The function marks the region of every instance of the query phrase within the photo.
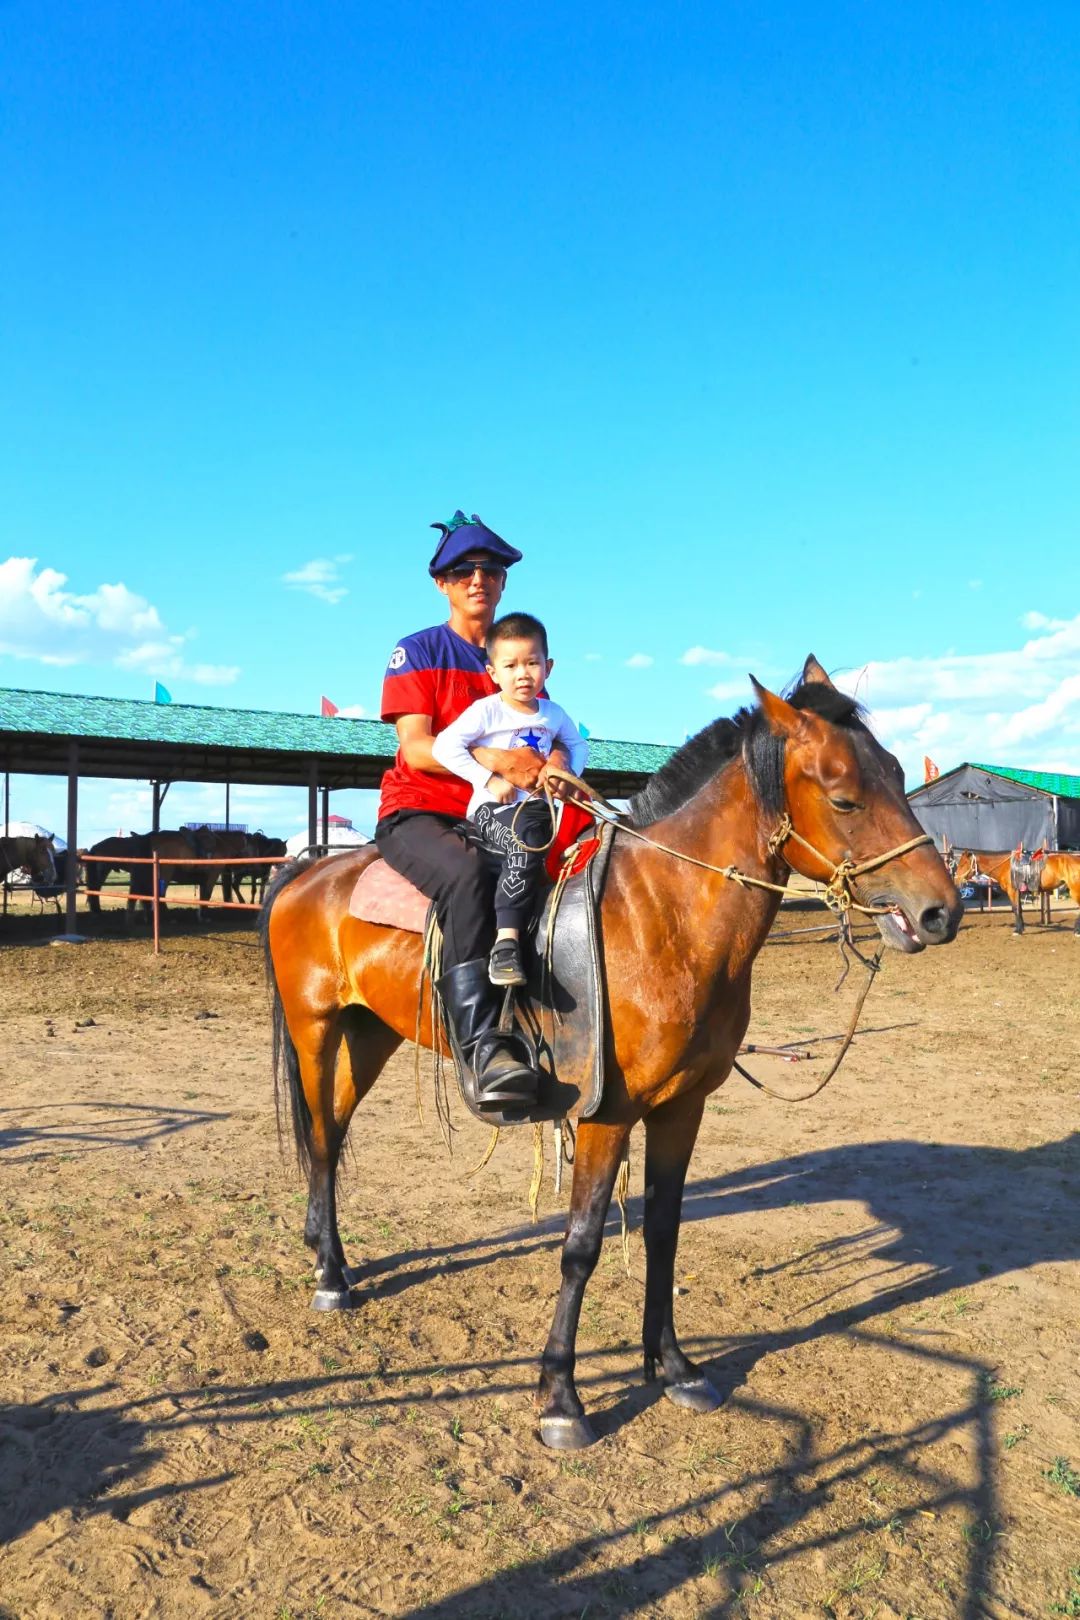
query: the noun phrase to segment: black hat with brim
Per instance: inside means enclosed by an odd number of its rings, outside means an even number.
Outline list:
[[[437,523],[430,525],[442,532],[442,538],[429,565],[429,574],[434,577],[446,572],[469,555],[483,553],[489,555],[506,569],[522,559],[522,553],[510,545],[485,525],[475,513],[468,519],[459,508],[450,523]]]

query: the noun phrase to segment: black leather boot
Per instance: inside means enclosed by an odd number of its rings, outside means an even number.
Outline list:
[[[471,1068],[477,1082],[479,1103],[484,1107],[528,1106],[536,1101],[539,1081],[527,1040],[519,1032],[499,1032],[500,997],[488,977],[488,959],[476,958],[452,967],[435,983],[446,1015],[452,1048],[458,1061]]]

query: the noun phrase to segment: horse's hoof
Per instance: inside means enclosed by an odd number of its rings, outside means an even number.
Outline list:
[[[676,1406],[701,1414],[711,1413],[719,1409],[723,1404],[722,1398],[706,1377],[702,1376],[692,1380],[666,1384],[664,1388],[664,1396]]]
[[[584,1416],[547,1415],[540,1418],[539,1428],[541,1441],[548,1449],[563,1450],[574,1450],[583,1449],[595,1443],[597,1437],[592,1427]]]
[[[319,1288],[315,1291],[311,1303],[311,1308],[316,1311],[326,1312],[353,1309],[360,1303],[348,1288],[337,1290]]]

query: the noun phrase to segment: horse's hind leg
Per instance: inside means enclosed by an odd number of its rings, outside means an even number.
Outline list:
[[[714,1411],[722,1400],[700,1369],[689,1361],[678,1344],[674,1325],[673,1302],[675,1258],[681,1222],[683,1192],[687,1170],[702,1116],[706,1093],[700,1090],[676,1098],[646,1117],[646,1143],[644,1229],[646,1253],[646,1282],[643,1322],[644,1374],[647,1383],[656,1380],[658,1362],[665,1381],[664,1394],[677,1405],[699,1412]]]
[[[298,1047],[302,1082],[311,1118],[309,1196],[303,1241],[316,1251],[315,1267],[319,1285],[312,1301],[315,1310],[347,1309],[358,1303],[350,1290],[359,1275],[347,1265],[338,1229],[336,1206],[336,1177],[339,1158],[355,1107],[369,1089],[402,1039],[365,1008],[348,1007],[312,1031],[307,1057]]]

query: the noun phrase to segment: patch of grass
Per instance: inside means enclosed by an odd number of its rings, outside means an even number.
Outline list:
[[[981,1381],[981,1394],[984,1399],[991,1402],[999,1402],[1013,1398],[1022,1394],[1024,1389],[1020,1386],[1012,1386],[996,1381],[989,1375],[984,1375]]]
[[[1072,1566],[1068,1572],[1069,1590],[1063,1602],[1054,1601],[1048,1605],[1049,1613],[1072,1617],[1080,1617],[1080,1566]]]
[[[973,1544],[985,1544],[992,1540],[996,1532],[988,1520],[982,1519],[966,1525],[961,1529],[964,1540]]]
[[[1022,1424],[1018,1429],[1005,1434],[1002,1442],[1005,1449],[1010,1450],[1027,1437],[1030,1432],[1030,1425]]]
[[[1071,1466],[1064,1456],[1056,1456],[1051,1468],[1044,1471],[1044,1477],[1065,1494],[1074,1497],[1080,1497],[1080,1475]]]

